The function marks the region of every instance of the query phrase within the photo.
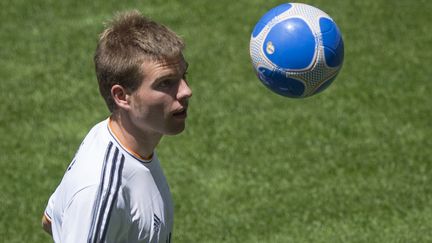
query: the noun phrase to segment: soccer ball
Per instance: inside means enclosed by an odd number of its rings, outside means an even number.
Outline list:
[[[321,10],[305,4],[297,3],[287,3],[278,6],[267,12],[258,22],[252,32],[250,43],[250,54],[255,72],[263,84],[274,92],[283,96],[295,98],[301,98],[311,96],[320,92],[327,88],[334,80],[342,67],[344,55],[344,46],[341,34],[336,24],[331,17]]]

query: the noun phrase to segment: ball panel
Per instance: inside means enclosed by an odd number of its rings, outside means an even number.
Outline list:
[[[283,13],[289,10],[292,6],[292,4],[288,3],[284,3],[286,4],[282,4],[274,8],[274,9],[276,16],[278,16]]]
[[[324,46],[324,49],[325,61],[328,67],[339,67],[343,62],[344,54],[343,41],[340,41],[338,47],[337,45],[336,49],[332,49],[327,46]]]
[[[256,24],[252,33],[253,38],[254,37],[258,36],[265,27],[266,25],[262,22],[261,21]]]
[[[334,22],[330,19],[322,17],[319,21],[320,29],[321,33],[325,33],[333,31],[334,27],[335,27]]]
[[[272,21],[275,17],[291,8],[292,5],[288,3],[284,4],[283,4],[276,7],[267,12],[258,22],[254,28],[253,33],[252,31],[252,36],[255,37],[263,30],[268,23]]]
[[[272,81],[272,76],[273,70],[271,70],[265,67],[261,66],[255,71],[257,71],[257,75],[260,80],[265,85],[270,88],[272,84],[273,80]]]
[[[265,67],[259,67],[259,73],[260,79],[267,88],[280,95],[293,98],[301,98],[305,90],[305,84],[299,80],[294,79],[286,76],[286,74],[284,71],[276,69],[274,70],[270,70]]]
[[[322,44],[324,47],[324,51],[326,63],[329,67],[336,67],[341,65],[343,61],[344,51],[343,42],[339,31],[335,23],[331,19],[325,18],[320,18],[320,25],[322,36]]]
[[[303,19],[297,18],[289,18],[278,23],[273,26],[265,38],[263,48],[263,52],[271,62],[282,68],[295,70],[308,68],[313,62],[316,50],[316,42],[314,34],[308,25]]]

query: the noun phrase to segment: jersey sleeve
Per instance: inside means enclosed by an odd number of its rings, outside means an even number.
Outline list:
[[[59,228],[59,241],[64,243],[83,242],[87,242],[88,236],[92,223],[91,221],[92,219],[93,206],[97,190],[97,186],[93,186],[83,189],[75,194],[71,201],[64,210],[62,218],[62,224]]]
[[[99,189],[98,187],[94,186],[82,190],[76,194],[64,212],[60,242],[65,243],[88,242],[105,242],[109,243],[113,242],[127,242],[128,223],[128,219],[124,205],[124,200],[121,192],[116,198],[110,198],[113,200],[113,204],[108,203],[104,204],[104,201],[99,201],[97,196]],[[101,211],[100,204],[105,208]]]
[[[52,222],[53,219],[52,219],[54,207],[54,201],[55,193],[53,193],[50,197],[48,201],[47,205],[44,212],[45,217],[47,218],[49,222]]]

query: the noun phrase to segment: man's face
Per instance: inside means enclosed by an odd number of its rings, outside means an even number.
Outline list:
[[[193,94],[186,80],[186,73],[188,65],[182,56],[162,61],[145,61],[142,66],[144,78],[140,86],[130,96],[130,104],[131,108],[130,113],[132,121],[137,128],[143,132],[148,132],[161,135],[172,135],[177,134],[183,131],[185,127],[185,121],[187,116],[188,100]]]

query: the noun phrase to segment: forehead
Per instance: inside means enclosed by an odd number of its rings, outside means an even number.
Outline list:
[[[156,78],[160,76],[171,75],[183,75],[188,68],[188,64],[182,55],[171,58],[164,59],[158,60],[147,60],[143,62],[142,67],[142,71],[145,77],[149,77]]]

